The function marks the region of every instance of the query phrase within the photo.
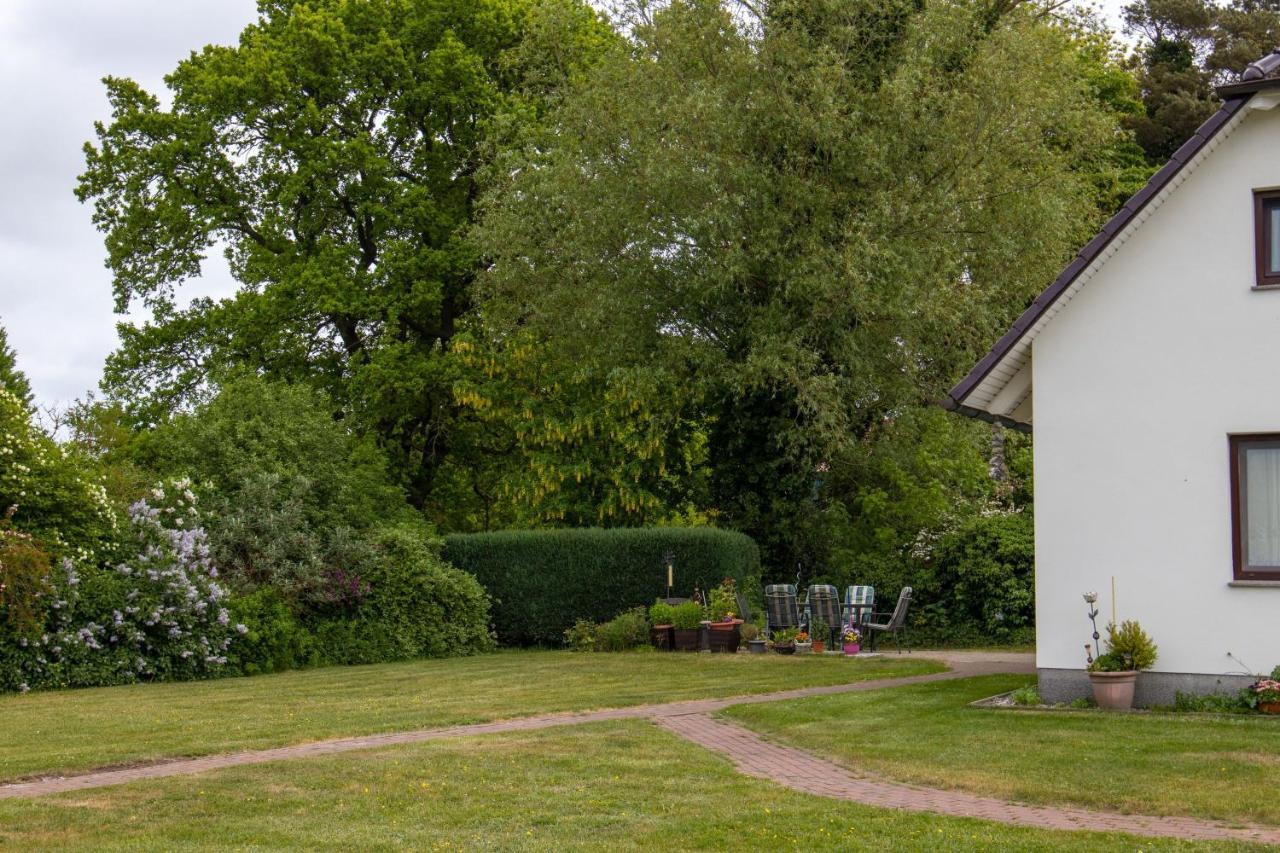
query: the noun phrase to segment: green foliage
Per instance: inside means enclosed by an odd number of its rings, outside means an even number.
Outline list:
[[[1208,0],[1136,0],[1125,7],[1126,31],[1140,38],[1138,80],[1141,87],[1144,110],[1128,122],[1152,164],[1160,165],[1221,105],[1213,86],[1233,80],[1248,64],[1271,52],[1280,42],[1280,11],[1273,3],[1233,0],[1222,5]]]
[[[654,625],[671,625],[674,618],[674,608],[669,604],[663,601],[659,600],[652,605],[649,610],[649,616],[650,622]]]
[[[30,535],[13,530],[7,518],[0,521],[0,616],[16,636],[30,639],[37,635],[43,624],[45,612],[44,598],[48,594],[51,558]]]
[[[752,623],[744,623],[740,628],[740,634],[743,642],[748,642],[760,638],[760,627]]]
[[[121,326],[122,348],[109,359],[105,385],[144,421],[156,422],[240,370],[318,386],[364,428],[373,430],[418,504],[424,503],[452,438],[454,368],[446,346],[471,304],[470,285],[478,260],[464,233],[474,213],[483,167],[497,149],[520,142],[566,80],[576,77],[613,37],[589,5],[575,0],[314,0],[308,3],[266,2],[235,46],[209,46],[190,54],[165,79],[169,97],[158,98],[130,79],[106,78],[112,120],[96,125],[96,140],[87,144],[78,197],[94,203],[94,222],[104,232],[118,311],[140,307],[151,315],[146,324]],[[197,299],[182,308],[174,290],[199,273],[207,250],[221,241],[240,290],[226,300]]]
[[[139,464],[162,475],[191,477],[203,495],[213,556],[229,583],[245,590],[267,584],[302,606],[324,600],[332,594],[331,576],[347,569],[363,545],[358,541],[370,530],[382,524],[411,523],[417,518],[388,474],[384,455],[333,417],[333,406],[322,394],[304,386],[244,378],[227,384],[216,397],[189,414],[182,414],[133,441],[132,454]]]
[[[1015,705],[1024,706],[1037,706],[1043,703],[1036,688],[1032,684],[1013,691],[1011,698]]]
[[[1094,707],[1094,703],[1092,699],[1085,697],[1079,697],[1068,703],[1068,708],[1079,710],[1086,710]]]
[[[20,398],[6,388],[0,387],[0,482],[0,514],[7,515],[15,529],[34,535],[55,556],[72,555],[81,560],[109,556],[119,534],[118,512],[109,502],[92,461],[74,450],[64,449],[32,422],[31,414]]]
[[[763,6],[758,27],[744,25],[727,3],[687,0],[639,10],[631,41],[587,73],[554,114],[544,138],[504,160],[476,239],[493,262],[479,282],[486,334],[499,342],[525,335],[563,362],[587,364],[602,374],[611,368],[661,370],[678,395],[691,395],[709,416],[710,505],[724,524],[750,532],[779,571],[825,562],[824,503],[848,500],[817,487],[821,466],[836,467],[887,417],[938,398],[1089,236],[1098,216],[1093,177],[1098,158],[1117,138],[1117,111],[1098,96],[1099,80],[1084,80],[1076,35],[1019,4],[867,2],[796,0]]]
[[[18,369],[15,353],[8,344],[7,334],[4,328],[0,325],[0,387],[16,397],[24,408],[30,408],[33,400],[29,381],[23,372]]]
[[[1157,660],[1158,648],[1136,620],[1123,620],[1119,626],[1110,623],[1107,628],[1108,653],[1121,656],[1131,669],[1142,670],[1150,669]]]
[[[650,646],[650,626],[643,607],[628,610],[611,620],[600,625],[596,633],[597,649],[608,652],[626,651]]]
[[[675,606],[672,617],[673,628],[683,630],[699,629],[701,623],[706,617],[704,610],[697,602],[687,601]]]
[[[1108,673],[1121,672],[1127,672],[1133,670],[1132,661],[1120,653],[1109,651],[1098,655],[1088,667],[1088,671]]]
[[[708,594],[708,609],[710,618],[717,621],[722,620],[726,617],[737,613],[738,607],[735,593],[737,586],[735,581],[731,578],[727,578],[711,589]]]
[[[596,647],[597,637],[597,624],[590,620],[580,619],[564,632],[566,645],[573,651],[581,652],[594,651]]]
[[[1248,713],[1253,710],[1248,700],[1248,689],[1238,694],[1190,694],[1179,691],[1175,695],[1174,710],[1178,712],[1207,713]]]
[[[321,661],[346,664],[471,654],[491,650],[494,641],[489,631],[489,597],[472,576],[450,565],[441,558],[439,544],[426,538],[416,528],[385,528],[378,531],[369,544],[369,559],[360,566],[360,579],[368,585],[368,593],[351,610],[316,620],[307,625],[314,636],[315,654]]]
[[[943,536],[934,553],[934,559],[915,594],[926,629],[956,636],[978,636],[990,642],[1006,642],[1022,639],[1034,623],[1034,531],[1030,512],[998,512],[977,516],[954,532]]]
[[[284,671],[322,662],[314,656],[309,633],[299,621],[289,604],[274,588],[263,587],[233,598],[227,606],[235,623],[246,625],[247,631],[236,642],[228,654],[230,669],[245,675]]]
[[[650,528],[517,531],[446,536],[445,555],[449,562],[474,575],[493,598],[493,618],[498,638],[503,644],[559,644],[565,630],[578,619],[602,621],[624,609],[647,601],[666,586],[666,553],[674,554],[675,582],[679,590],[707,589],[727,577],[734,578],[748,594],[759,589],[760,568],[758,550],[750,538],[738,533],[707,528]]]

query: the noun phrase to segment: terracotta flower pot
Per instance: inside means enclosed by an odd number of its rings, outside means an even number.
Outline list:
[[[735,619],[725,621],[713,621],[709,623],[711,630],[720,631],[729,631],[740,627],[743,623],[743,619]]]
[[[1099,708],[1110,710],[1129,710],[1132,706],[1138,671],[1125,671],[1123,672],[1090,672],[1089,677],[1092,683],[1095,702]]]
[[[845,655],[853,656],[859,654],[860,650],[860,645],[855,643],[845,643],[843,646],[843,651]]]
[[[1258,708],[1261,713],[1272,715],[1280,714],[1280,701],[1275,701],[1271,702],[1261,702],[1258,704]]]
[[[811,643],[813,653],[818,654],[823,652],[825,648],[825,642],[823,641],[816,640]]]

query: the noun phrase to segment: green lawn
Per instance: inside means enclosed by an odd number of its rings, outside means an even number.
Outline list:
[[[334,737],[460,724],[557,711],[618,707],[691,698],[720,697],[944,670],[937,662],[890,657],[862,661],[828,656],[785,657],[772,655],[583,654],[511,651],[471,658],[329,668],[249,678],[38,693],[0,698],[0,780],[177,756],[193,756],[243,749],[256,749]]]
[[[1242,849],[1231,845],[1200,845],[1117,836],[1027,830],[973,820],[906,814],[804,795],[739,775],[724,761],[644,722],[626,722],[448,741],[227,770],[196,777],[180,777],[27,801],[0,801],[0,844],[18,849],[179,849],[227,847],[382,849],[386,848],[536,850],[591,849],[642,850],[658,849],[955,850],[1133,851]]]
[[[960,789],[1024,802],[1079,805],[1099,809],[1280,824],[1280,721],[1256,717],[1149,714],[1120,715],[1095,712],[1005,711],[968,708],[966,703],[1030,683],[1028,676],[993,676],[854,694],[731,708],[725,714],[761,732],[851,766],[902,781]]]

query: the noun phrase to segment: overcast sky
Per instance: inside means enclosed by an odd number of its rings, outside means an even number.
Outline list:
[[[83,165],[82,144],[92,136],[92,122],[108,118],[108,109],[100,79],[106,75],[132,77],[153,93],[162,94],[162,76],[192,51],[208,43],[234,44],[241,29],[255,18],[255,0],[0,0],[0,211],[0,318],[41,406],[67,404],[96,388],[105,357],[117,344],[109,272],[105,267],[101,235],[92,227],[90,207],[79,204],[72,192]],[[184,296],[230,294],[234,286],[219,256],[208,262],[203,279],[184,288]],[[1108,11],[1118,9],[1123,0],[1107,0]]]

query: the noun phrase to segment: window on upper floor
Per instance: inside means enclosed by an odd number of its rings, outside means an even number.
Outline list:
[[[1280,285],[1280,189],[1255,191],[1255,223],[1256,285],[1260,287]]]

